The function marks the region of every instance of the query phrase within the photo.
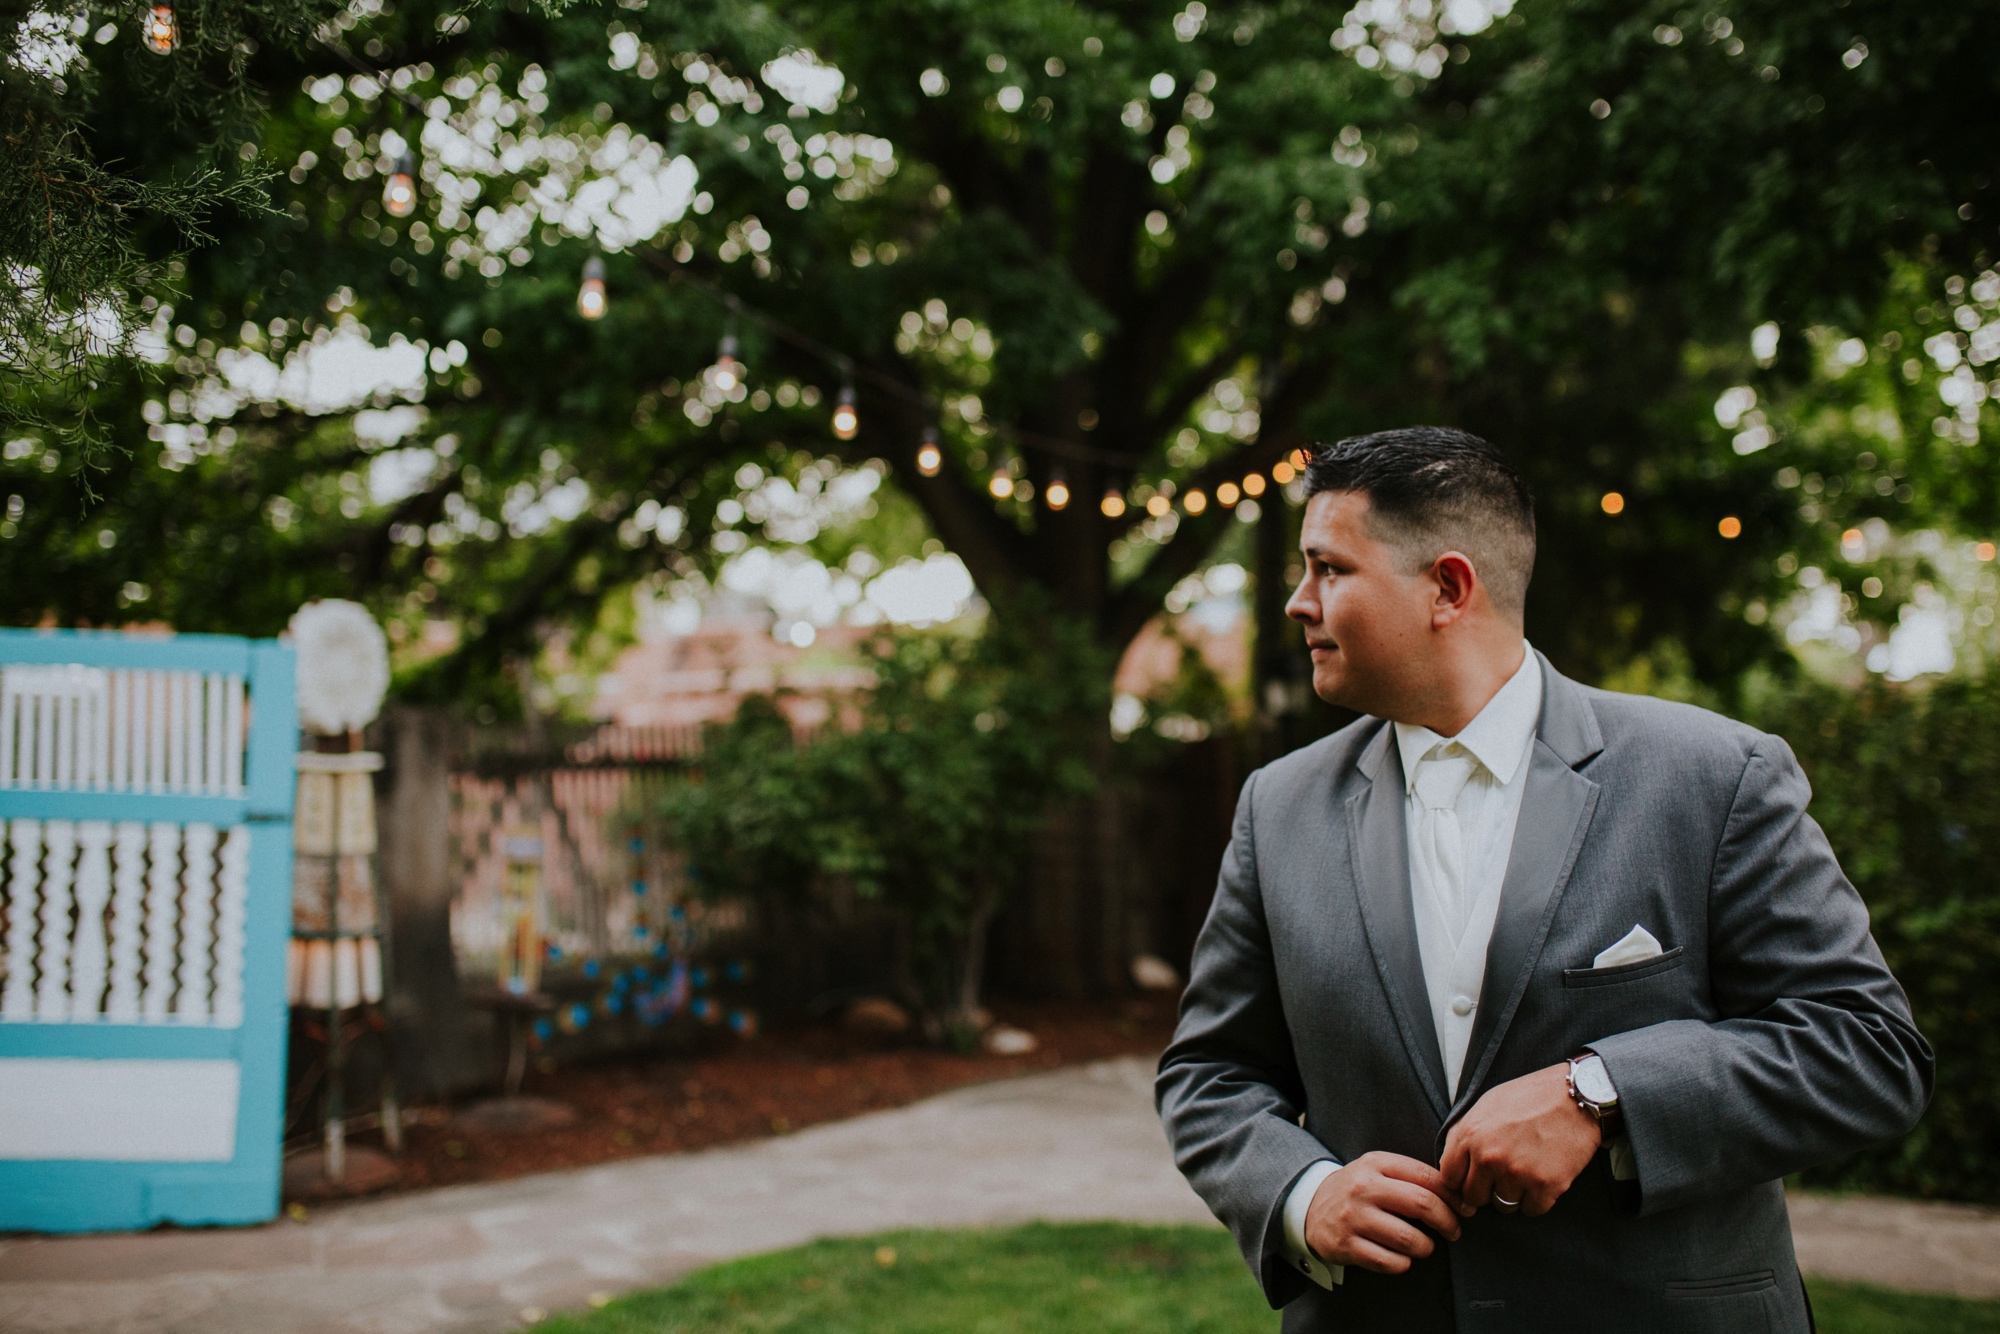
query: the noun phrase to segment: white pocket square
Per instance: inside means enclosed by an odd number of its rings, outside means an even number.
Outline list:
[[[1640,925],[1635,925],[1629,933],[1594,957],[1592,968],[1603,968],[1639,962],[1662,955],[1663,948],[1660,942]]]

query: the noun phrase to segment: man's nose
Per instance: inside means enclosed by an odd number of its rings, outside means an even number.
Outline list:
[[[1312,595],[1311,582],[1303,578],[1287,602],[1285,608],[1285,614],[1290,618],[1304,624],[1316,623],[1319,619],[1319,608],[1316,597]]]

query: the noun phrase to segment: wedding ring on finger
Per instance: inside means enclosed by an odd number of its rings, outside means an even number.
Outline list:
[[[1492,1202],[1500,1211],[1511,1213],[1518,1209],[1521,1203],[1520,1199],[1508,1199],[1495,1190],[1491,1195]]]

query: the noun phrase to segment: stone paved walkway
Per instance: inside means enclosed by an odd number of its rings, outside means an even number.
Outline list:
[[[308,1221],[241,1230],[0,1241],[0,1328],[15,1334],[483,1334],[517,1327],[535,1312],[582,1306],[594,1295],[656,1284],[725,1258],[791,1246],[821,1235],[1064,1218],[1206,1223],[1209,1215],[1173,1169],[1150,1105],[1151,1065],[1128,1059],[956,1091],[914,1106],[822,1126],[795,1135],[697,1154],[657,1157],[507,1182],[452,1188],[316,1211]],[[2000,1216],[1980,1210],[1808,1195],[1794,1205],[1799,1251],[1810,1271],[1897,1286],[2000,1297]]]

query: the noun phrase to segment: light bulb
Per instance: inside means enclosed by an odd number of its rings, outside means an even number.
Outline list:
[[[589,320],[596,320],[606,312],[608,302],[605,279],[605,270],[601,258],[594,255],[587,259],[582,272],[582,279],[577,298],[577,307],[580,315]]]
[[[1207,506],[1207,498],[1203,491],[1196,489],[1190,491],[1183,497],[1183,505],[1187,513],[1192,516],[1197,516],[1204,512]]]
[[[1044,491],[1044,498],[1050,510],[1060,511],[1066,508],[1071,498],[1071,491],[1063,473],[1058,469],[1052,473]]]
[[[995,470],[989,481],[989,492],[995,499],[1007,499],[1013,495],[1015,487],[1014,480],[1010,474],[1004,470]]]
[[[383,196],[383,206],[391,216],[400,218],[409,216],[415,209],[417,201],[416,170],[413,158],[406,152],[400,156],[385,184]]]
[[[1126,503],[1122,494],[1115,486],[1109,486],[1104,493],[1100,505],[1101,512],[1106,518],[1116,519],[1121,517],[1126,509]]]
[[[713,386],[725,394],[732,392],[744,380],[744,367],[738,358],[739,348],[735,334],[725,334],[719,346],[717,358],[707,375]]]
[[[1242,483],[1242,489],[1245,495],[1253,498],[1262,495],[1266,488],[1266,481],[1261,473],[1252,473],[1245,476]]]
[[[925,427],[924,437],[916,456],[917,468],[923,477],[933,477],[939,473],[942,463],[942,453],[937,441],[937,433],[935,427]]]
[[[164,56],[172,53],[180,45],[180,34],[176,13],[171,5],[159,4],[151,6],[141,24],[141,37],[147,48],[156,54]]]
[[[1290,462],[1281,460],[1272,466],[1271,473],[1272,477],[1278,484],[1283,485],[1290,483],[1296,475],[1296,471]]]
[[[842,386],[832,418],[832,430],[837,438],[844,441],[853,439],[858,431],[859,420],[852,386]]]
[[[1216,491],[1216,502],[1224,508],[1234,507],[1241,495],[1236,483],[1225,481],[1218,485]]]

